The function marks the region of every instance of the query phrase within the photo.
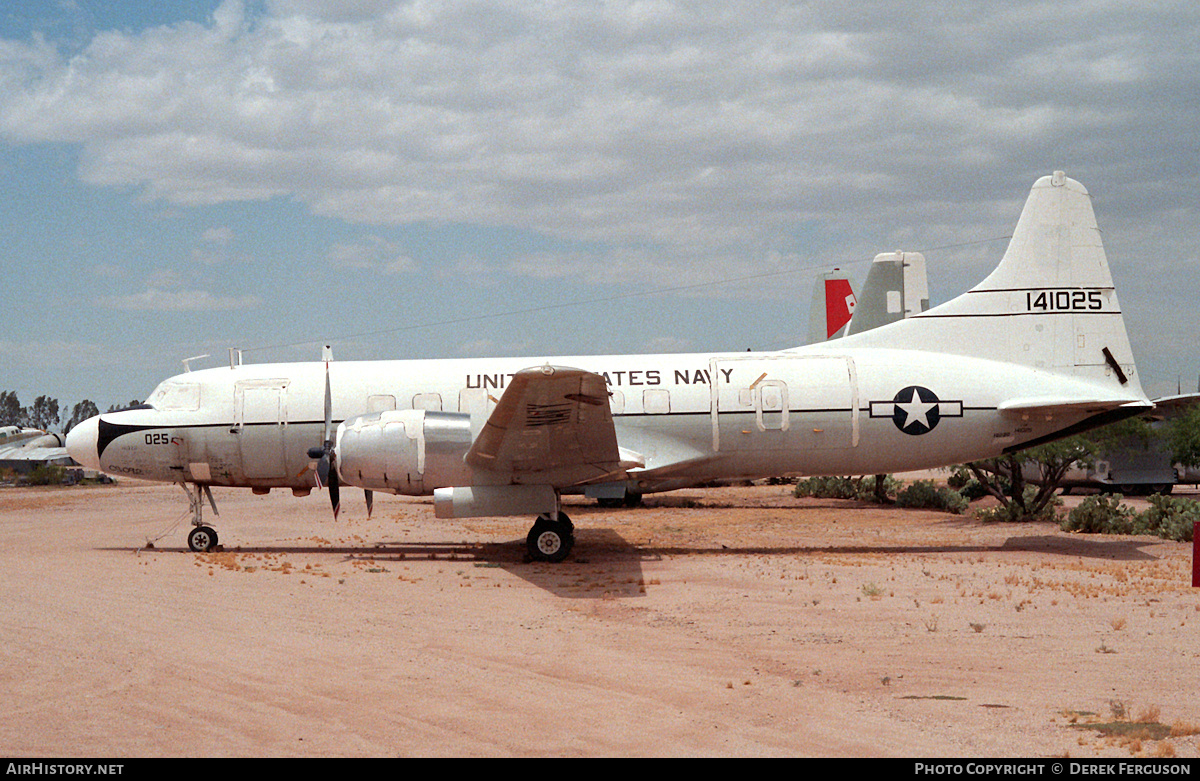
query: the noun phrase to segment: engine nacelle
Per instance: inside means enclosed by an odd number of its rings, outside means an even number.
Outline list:
[[[409,495],[428,495],[437,487],[470,484],[470,471],[462,459],[472,443],[469,415],[413,409],[381,412],[353,417],[339,425],[336,436],[335,451],[338,472],[342,482],[366,489]]]

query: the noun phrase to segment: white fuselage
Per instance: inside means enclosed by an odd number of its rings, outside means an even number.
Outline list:
[[[549,363],[583,369],[605,376],[619,447],[637,459],[622,479],[643,493],[714,480],[801,474],[872,474],[928,468],[999,455],[1005,448],[1053,434],[1092,416],[1088,409],[1031,417],[998,409],[1007,398],[1111,396],[1083,380],[1010,363],[909,349],[844,348],[832,343],[779,352],[350,362],[328,364],[333,424],[359,415],[388,410],[423,409],[468,416],[476,433],[515,372]],[[230,486],[311,488],[315,481],[309,449],[321,445],[325,434],[324,398],[326,363],[241,365],[186,373],[164,381],[146,402],[152,407],[107,414],[88,422],[89,432],[78,432],[71,452],[79,459],[80,441],[94,435],[89,461],[107,473],[153,480]],[[421,493],[464,479],[464,467],[454,475],[422,481]]]

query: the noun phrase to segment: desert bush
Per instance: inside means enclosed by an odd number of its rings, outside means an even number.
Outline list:
[[[57,485],[62,483],[66,475],[66,470],[60,466],[48,464],[43,464],[36,467],[30,471],[27,477],[27,482],[31,485]]]
[[[1057,510],[1063,503],[1061,498],[1052,495],[1043,497],[1040,506],[1037,497],[1041,489],[1035,486],[1025,485],[1023,502],[1009,502],[998,506],[978,509],[974,514],[977,519],[984,522],[1052,522],[1057,520]]]
[[[1065,518],[1061,521],[1060,526],[1063,530],[1090,533],[1132,534],[1136,513],[1132,508],[1122,504],[1122,494],[1100,494],[1086,497],[1080,504],[1068,512]]]
[[[847,499],[856,499],[870,501],[875,499],[876,476],[859,476],[855,477],[837,476],[816,476],[797,481],[793,495],[799,498],[805,497]],[[890,497],[896,494],[901,484],[890,475],[885,475],[884,480],[884,488],[885,496]]]
[[[971,471],[965,466],[960,465],[955,467],[947,481],[948,486],[956,490],[970,501],[974,501],[990,494],[987,487],[972,475]],[[1005,479],[999,482],[1002,490],[1006,492],[1011,490],[1011,486]]]
[[[1200,503],[1183,497],[1174,497],[1156,494],[1149,497],[1150,507],[1138,515],[1138,526],[1144,530],[1136,533],[1154,534],[1165,539],[1187,542],[1192,541],[1195,523],[1200,522]]]
[[[896,497],[896,506],[911,508],[936,509],[955,514],[961,514],[969,507],[969,501],[953,488],[942,486],[937,486],[931,481],[924,481],[918,480],[908,486],[898,493]]]
[[[1154,495],[1149,498],[1150,507],[1140,513],[1123,503],[1121,494],[1102,494],[1097,496],[1089,496],[1064,519],[1061,526],[1064,530],[1088,533],[1128,534],[1145,534],[1154,535],[1170,540],[1187,542],[1193,539],[1194,525],[1200,521],[1200,503],[1181,497]]]
[[[793,494],[797,497],[804,497],[850,499],[857,498],[858,492],[858,487],[854,478],[838,476],[816,476],[797,481]]]

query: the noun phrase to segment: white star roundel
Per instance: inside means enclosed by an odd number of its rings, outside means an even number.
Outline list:
[[[928,389],[920,386],[909,386],[898,392],[893,400],[894,405],[893,422],[902,432],[912,435],[919,435],[927,433],[937,426],[941,416],[938,396]]]
[[[890,418],[898,429],[904,433],[915,436],[925,434],[934,429],[943,418],[962,418],[964,411],[963,401],[941,399],[931,390],[922,386],[912,385],[902,389],[889,401],[870,401],[869,412],[871,419]]]

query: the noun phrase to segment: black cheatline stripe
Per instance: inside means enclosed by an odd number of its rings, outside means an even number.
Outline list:
[[[1037,287],[1010,288],[990,289],[973,289],[965,292],[968,294],[974,294],[998,292],[1021,292],[1042,291],[1065,290],[1095,290],[1100,291],[1111,290],[1115,290],[1115,286],[1064,286],[1042,287]]]
[[[1075,315],[1103,316],[1108,315],[1123,315],[1122,311],[1099,311],[1060,310],[1056,311],[1036,311],[1014,312],[938,314],[923,313],[918,315],[914,315],[912,319],[921,318],[936,319],[1006,317],[1026,316]]]

